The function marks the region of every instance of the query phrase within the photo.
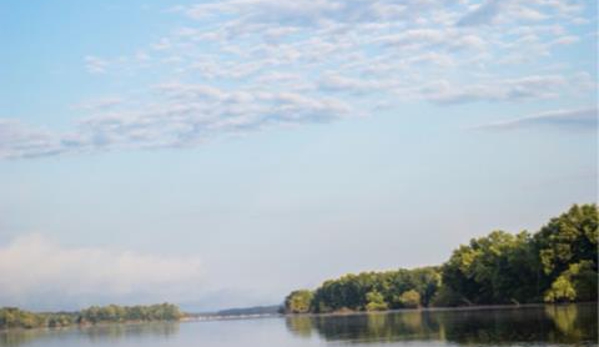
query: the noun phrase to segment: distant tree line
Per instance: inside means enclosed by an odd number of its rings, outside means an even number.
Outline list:
[[[454,251],[450,259],[441,266],[380,272],[368,272],[344,275],[340,278],[326,281],[316,290],[297,290],[287,296],[284,304],[286,313],[324,313],[348,310],[369,311],[436,306],[440,307],[474,305],[513,304],[525,303],[597,301],[597,254],[597,245],[599,222],[599,210],[596,204],[573,205],[566,213],[551,220],[533,235],[526,231],[514,235],[503,231],[494,231],[484,237],[472,239],[468,245],[463,245]]]
[[[93,306],[78,312],[40,313],[35,313],[10,307],[0,308],[0,329],[6,329],[21,328],[25,329],[38,328],[52,328],[65,327],[77,324],[82,325],[105,323],[139,322],[158,321],[173,321],[180,320],[184,315],[176,305],[164,303],[147,306],[124,306],[110,305],[102,307],[98,306]]]

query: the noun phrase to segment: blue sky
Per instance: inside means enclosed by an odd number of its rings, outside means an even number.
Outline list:
[[[193,310],[277,303],[291,289],[317,286],[323,279],[349,272],[440,264],[458,244],[495,229],[536,231],[540,225],[572,204],[596,201],[597,187],[597,23],[595,2],[568,0],[407,1],[395,0],[319,0],[315,1],[233,0],[216,2],[172,1],[8,1],[0,3],[0,82],[0,305],[18,305],[35,309],[62,309],[109,302],[138,303],[169,300]]]

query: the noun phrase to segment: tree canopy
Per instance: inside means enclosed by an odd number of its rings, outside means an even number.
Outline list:
[[[182,318],[183,314],[177,306],[166,303],[147,306],[123,306],[111,305],[102,307],[98,306],[93,306],[78,312],[44,313],[35,313],[10,307],[0,308],[0,329],[25,328],[23,329],[40,328],[51,328],[64,327],[76,324],[116,323],[138,321],[175,321]]]
[[[343,275],[339,279],[327,280],[313,292],[302,290],[298,302],[285,300],[285,308],[288,313],[329,312],[348,310],[376,311],[380,310],[423,307],[549,302],[597,301],[597,242],[599,230],[599,210],[595,204],[574,205],[566,212],[552,219],[536,233],[532,234],[526,231],[514,234],[496,229],[484,237],[474,238],[466,245],[462,245],[455,249],[449,259],[442,266]]]

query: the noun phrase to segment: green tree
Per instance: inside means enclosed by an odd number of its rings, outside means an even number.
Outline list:
[[[287,313],[292,313],[297,314],[302,313],[306,313],[310,312],[314,295],[312,291],[306,290],[299,290],[293,292],[289,294],[285,300],[285,309]]]
[[[464,305],[463,297],[458,293],[454,291],[451,287],[447,286],[441,286],[437,292],[435,296],[431,301],[431,306],[436,307],[454,307]]]
[[[367,301],[366,310],[369,311],[383,311],[388,309],[389,307],[385,300],[384,296],[380,293],[376,291],[372,291],[372,292],[367,293],[366,297]]]
[[[420,306],[421,298],[420,293],[415,290],[412,289],[403,293],[398,297],[398,301],[401,306],[405,308],[416,308]]]
[[[552,284],[550,288],[546,292],[544,298],[546,302],[559,302],[582,301],[597,301],[597,272],[593,270],[593,266],[591,261],[582,261],[582,262],[570,265],[568,269],[561,274]]]
[[[576,291],[569,277],[564,275],[561,275],[553,282],[550,289],[546,293],[544,298],[546,302],[563,302],[574,301],[576,298]]]
[[[418,300],[411,300],[410,306],[450,306],[488,304],[505,304],[550,301],[597,301],[597,244],[599,220],[599,210],[595,204],[572,206],[566,213],[552,219],[534,235],[525,231],[513,234],[498,230],[481,237],[472,239],[469,244],[459,246],[442,266],[379,272],[367,272],[345,275],[337,279],[328,280],[315,290],[311,299],[304,302],[302,311],[308,306],[305,302],[310,301],[309,310],[320,313],[342,310],[373,310],[402,308],[407,306],[399,299],[403,293],[410,292],[412,297],[418,296]]]
[[[597,272],[597,242],[599,230],[599,210],[595,204],[590,205],[575,205],[567,212],[552,220],[545,226],[540,231],[535,237],[535,241],[539,250],[540,257],[544,272],[551,278],[556,278],[572,264],[577,263],[584,260],[591,261],[593,270]]]
[[[487,236],[472,240],[468,246],[462,246],[455,251],[443,268],[443,283],[449,286],[455,292],[463,296],[463,301],[467,303],[482,304],[504,303],[528,301],[536,294],[538,266],[534,250],[530,245],[531,236],[526,232],[515,235],[500,231],[494,231]]]

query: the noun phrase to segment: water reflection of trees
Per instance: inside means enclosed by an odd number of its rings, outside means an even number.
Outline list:
[[[424,315],[416,311],[399,314],[368,314],[348,315],[331,317],[327,316],[316,316],[312,317],[306,316],[293,317],[286,320],[288,329],[298,336],[311,336],[313,330],[328,340],[363,341],[361,342],[376,341],[385,341],[402,340],[414,338],[423,339],[438,339],[439,329],[437,322],[430,320],[428,315]]]
[[[177,334],[179,330],[179,323],[150,323],[146,324],[118,325],[119,324],[101,326],[80,330],[90,341],[117,340],[124,338],[133,338],[133,339],[146,336],[150,336],[153,338],[157,338],[161,337],[168,338],[169,336]]]
[[[0,346],[14,347],[23,345],[31,341],[36,339],[42,332],[35,330],[27,330],[29,331],[7,332],[0,332]]]
[[[88,340],[92,342],[114,342],[121,339],[137,339],[147,337],[154,339],[158,338],[162,338],[166,339],[173,335],[179,334],[179,323],[156,323],[138,324],[113,324],[84,328],[69,328],[61,330],[53,330],[43,329],[0,332],[0,347],[16,347],[25,345],[39,339],[49,340],[58,339]]]
[[[595,305],[568,305],[562,306],[533,307],[517,309],[495,309],[451,311],[412,311],[384,314],[364,314],[340,316],[287,317],[287,326],[290,331],[299,336],[310,336],[314,332],[328,341],[348,341],[373,342],[411,340],[425,341],[430,340],[446,341],[465,345],[474,344],[495,344],[523,342],[570,344],[574,343],[597,342],[597,309]]]

